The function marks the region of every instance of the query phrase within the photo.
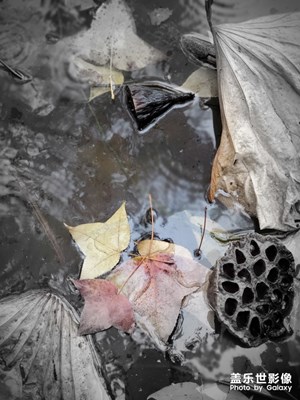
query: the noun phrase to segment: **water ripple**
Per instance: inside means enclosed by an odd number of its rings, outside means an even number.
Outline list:
[[[1,26],[0,35],[0,58],[9,64],[16,65],[23,65],[31,56],[32,52],[31,39],[29,31],[26,27],[21,24],[18,20],[7,22],[2,21],[0,21]]]

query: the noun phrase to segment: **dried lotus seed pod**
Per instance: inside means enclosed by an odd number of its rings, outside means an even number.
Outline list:
[[[231,243],[225,255],[217,261],[210,279],[209,299],[216,312],[218,318],[232,334],[236,336],[247,346],[257,346],[266,341],[282,338],[292,333],[291,329],[288,325],[286,318],[290,313],[293,305],[294,291],[293,279],[295,266],[292,253],[278,240],[272,237],[253,233],[236,242]]]

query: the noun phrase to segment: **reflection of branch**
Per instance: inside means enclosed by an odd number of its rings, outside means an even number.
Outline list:
[[[102,129],[99,121],[96,115],[94,110],[89,102],[87,100],[87,104],[90,110],[90,111],[94,118],[103,144],[111,154],[114,159],[117,163],[123,174],[126,176],[127,180],[128,181],[130,177],[129,176],[127,172],[125,167],[123,165],[122,161],[115,150],[114,149],[105,139],[106,138],[102,138]]]
[[[43,229],[57,256],[58,260],[60,264],[64,264],[65,262],[65,258],[63,253],[57,241],[55,236],[52,231],[47,221],[43,215],[42,214],[35,200],[32,199],[30,195],[26,189],[25,184],[19,180],[20,179],[16,176],[15,175],[16,181],[17,181],[19,186],[26,196],[28,202],[32,209],[33,213]]]
[[[56,239],[47,221],[43,216],[40,210],[35,202],[29,199],[28,200],[29,204],[30,204],[37,219],[42,227],[56,254],[61,265],[65,263],[65,258],[59,245],[58,244]]]
[[[151,238],[149,250],[149,257],[151,254],[152,246],[154,238],[154,219],[153,214],[152,197],[150,193],[149,196],[150,211],[151,215]]]

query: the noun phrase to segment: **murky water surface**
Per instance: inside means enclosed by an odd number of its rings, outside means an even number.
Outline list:
[[[112,101],[109,92],[87,104],[87,88],[74,80],[70,74],[68,60],[68,40],[78,33],[87,30],[91,23],[93,14],[101,1],[1,0],[0,5],[0,58],[8,64],[34,76],[32,81],[21,86],[4,71],[0,70],[1,155],[0,160],[0,238],[1,250],[0,296],[49,285],[64,293],[76,304],[76,296],[71,293],[65,278],[78,276],[82,260],[62,222],[74,225],[81,223],[106,220],[125,201],[136,238],[142,230],[140,220],[149,206],[147,193],[151,193],[154,206],[160,216],[156,229],[162,237],[173,237],[168,221],[175,213],[188,210],[195,215],[203,216],[204,207],[208,205],[208,216],[226,229],[251,228],[252,224],[247,217],[235,211],[229,211],[219,204],[207,205],[206,196],[216,144],[211,109],[201,109],[198,100],[171,111],[144,134],[138,132],[128,113],[122,95]],[[96,335],[96,342],[105,364],[104,371],[111,388],[111,394],[120,399],[139,400],[170,383],[204,378],[229,379],[230,371],[226,372],[226,363],[221,365],[221,353],[237,347],[226,336],[223,345],[210,343],[209,335],[202,348],[197,341],[189,347],[185,341],[190,332],[179,332],[174,347],[167,358],[150,344],[140,332],[134,340],[113,330]],[[125,75],[126,81],[156,79],[180,85],[196,67],[188,63],[179,47],[180,35],[192,31],[206,32],[208,28],[205,17],[204,0],[152,1],[131,0],[127,2],[131,9],[136,23],[138,36],[168,55],[168,60]],[[217,22],[238,21],[259,15],[296,8],[297,2],[283,5],[279,2],[250,2],[229,0],[215,3],[214,18]],[[287,365],[282,356],[285,350],[291,355],[288,345],[274,346],[273,360],[268,359],[264,365]],[[261,371],[261,348],[252,370]],[[242,372],[241,361],[236,357],[236,372]],[[183,228],[176,236],[184,241],[185,233]],[[192,252],[196,243],[184,243]],[[56,250],[48,237],[52,235],[55,239]],[[158,8],[167,8],[161,15]],[[180,365],[183,359],[189,360]]]

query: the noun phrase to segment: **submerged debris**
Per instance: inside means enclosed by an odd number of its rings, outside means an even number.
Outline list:
[[[182,104],[191,100],[195,97],[193,93],[183,91],[161,82],[146,82],[141,84],[129,84],[125,86],[125,93],[129,111],[133,117],[137,124],[138,129],[142,130],[146,128],[175,105]]]
[[[224,323],[228,330],[248,346],[257,346],[269,339],[280,339],[293,332],[284,319],[290,314],[292,308],[294,295],[293,279],[294,273],[294,258],[290,251],[277,240],[269,236],[264,237],[258,234],[251,234],[241,240],[231,244],[226,254],[218,260],[210,279],[209,297],[220,321]]]
[[[0,58],[0,69],[2,69],[7,72],[18,82],[22,84],[24,84],[30,82],[32,79],[32,77],[19,69],[15,68],[14,68],[10,66],[2,60]]]
[[[150,12],[148,14],[150,18],[152,26],[153,25],[159,26],[160,25],[167,20],[172,15],[173,11],[168,8],[157,8]]]

